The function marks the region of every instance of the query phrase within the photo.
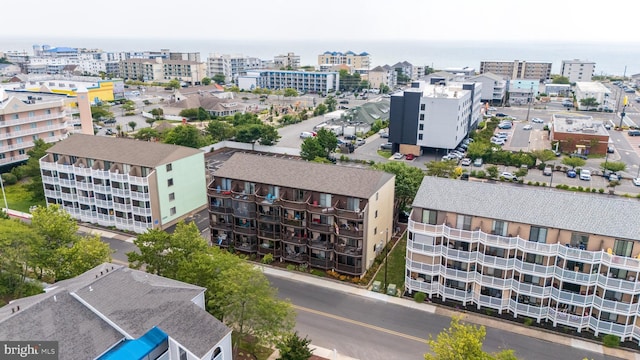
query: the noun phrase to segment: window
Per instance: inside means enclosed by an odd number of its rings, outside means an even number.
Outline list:
[[[166,165],[166,170],[167,172],[171,172],[172,170],[172,164],[170,163]]]
[[[350,210],[359,212],[360,210],[360,199],[356,198],[347,198],[347,209]]]
[[[587,244],[588,244],[589,236],[590,235],[586,234],[574,233],[576,232],[572,233],[571,240],[570,244],[573,246],[578,247],[582,246],[586,248]]]
[[[419,131],[423,131],[424,129],[424,124],[419,124]]]
[[[176,207],[172,207],[171,209],[170,207],[170,215],[172,215],[172,216],[176,214]]]
[[[633,243],[632,241],[626,240],[616,239],[614,245],[613,252],[615,255],[622,256],[630,257],[632,253]]]
[[[183,348],[179,347],[179,359],[182,360],[187,360],[187,354],[185,350]]]
[[[472,218],[471,216],[463,215],[457,215],[457,223],[456,228],[458,229],[467,230],[471,230],[471,222]]]
[[[169,201],[174,201],[175,199],[175,193],[170,193],[169,196]]]
[[[504,221],[496,220],[493,223],[492,232],[493,234],[503,236],[507,236],[507,233],[508,223]]]
[[[546,228],[536,227],[532,226],[530,232],[529,240],[533,242],[546,243],[547,230]]]
[[[418,140],[423,140],[423,134],[419,134],[418,136]]]
[[[419,120],[423,121],[424,119],[424,114],[420,114],[419,116]]]
[[[437,219],[437,212],[433,210],[423,210],[422,217],[422,222],[427,224],[436,225]]]
[[[420,106],[420,110],[423,111],[425,110],[426,105],[425,104],[421,104]]]
[[[33,122],[35,123],[31,123],[30,126],[30,128],[34,129],[37,128],[37,123]]]
[[[331,194],[320,194],[319,200],[319,205],[322,207],[330,207],[331,205]]]
[[[377,218],[378,216],[378,210],[376,210],[375,213],[374,218]]]
[[[172,178],[169,178],[167,182],[169,187],[173,186],[174,184],[174,182]]]

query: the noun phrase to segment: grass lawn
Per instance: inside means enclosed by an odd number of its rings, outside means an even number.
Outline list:
[[[378,155],[387,159],[391,157],[391,152],[387,150],[377,150]]]
[[[396,288],[402,291],[404,289],[405,271],[405,266],[406,246],[407,242],[406,237],[406,231],[405,234],[398,242],[392,251],[389,253],[387,273],[387,280],[389,284],[396,284]],[[381,264],[375,280],[381,281],[379,282],[384,285],[384,264]]]
[[[21,183],[20,183],[4,187],[8,205],[10,209],[28,213],[30,206],[34,205],[38,205],[45,206],[44,200],[36,201],[32,200],[31,193],[27,191]],[[2,199],[0,203],[0,207],[4,207],[4,199]]]

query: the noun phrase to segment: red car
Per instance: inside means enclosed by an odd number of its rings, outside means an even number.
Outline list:
[[[406,160],[411,160],[415,159],[415,155],[411,154],[407,154],[405,157]]]

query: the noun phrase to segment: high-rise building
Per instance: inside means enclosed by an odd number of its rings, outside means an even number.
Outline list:
[[[595,71],[595,62],[591,61],[584,61],[575,59],[573,60],[563,60],[561,67],[561,76],[568,78],[570,83],[583,82],[589,82],[591,81]]]
[[[508,80],[515,79],[539,79],[540,81],[549,80],[551,77],[552,62],[546,62],[524,61],[515,60],[513,61],[481,61],[480,66],[480,74],[489,72],[503,77]]]

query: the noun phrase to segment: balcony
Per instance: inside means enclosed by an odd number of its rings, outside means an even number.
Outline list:
[[[551,265],[547,266],[526,262],[516,258],[515,261],[515,269],[521,272],[525,272],[529,274],[541,277],[546,277],[551,276],[555,274],[555,266]]]
[[[308,244],[310,248],[314,249],[323,250],[327,250],[332,249],[334,244],[328,241],[324,241],[317,239],[315,240],[310,240]]]
[[[297,245],[306,245],[308,242],[308,237],[304,235],[297,235],[291,232],[287,232],[283,234],[282,238],[284,242]]]
[[[140,207],[136,206],[132,206],[132,211],[134,215],[146,216],[150,216],[152,215],[152,211],[151,208]]]
[[[209,197],[221,198],[223,199],[232,198],[233,196],[231,191],[229,190],[223,190],[213,189],[209,187],[207,190],[207,193]]]
[[[360,265],[350,265],[336,262],[335,264],[335,268],[337,272],[344,273],[346,274],[360,276],[363,272],[363,267]]]
[[[63,200],[72,202],[76,201],[78,195],[64,192],[61,192],[60,194],[61,196],[59,197]]]
[[[324,223],[320,223],[319,221],[313,221],[308,223],[308,228],[312,230],[321,232],[326,233],[332,233],[333,231],[333,225]]]
[[[633,280],[629,279],[629,280],[613,278],[601,273],[598,277],[597,280],[598,285],[602,286],[604,289],[609,290],[627,292],[640,292],[640,283],[634,279]]]
[[[308,262],[308,255],[305,247],[301,247],[296,250],[295,248],[290,246],[286,246],[283,252],[283,257],[286,261],[290,262],[299,263],[304,263]]]
[[[335,247],[335,252],[338,254],[346,255],[352,257],[361,257],[362,255],[362,248],[360,247],[344,245],[340,245],[336,244]]]
[[[111,194],[111,188],[112,187],[93,184],[93,188],[94,192],[105,194]]]
[[[594,274],[585,273],[577,271],[572,271],[567,269],[563,269],[556,266],[554,272],[555,276],[563,281],[571,282],[582,285],[595,285],[599,274],[596,273]]]
[[[145,201],[149,201],[150,199],[150,194],[148,193],[133,191],[131,191],[130,194],[131,199],[134,200]]]
[[[337,233],[342,236],[345,236],[353,238],[363,238],[364,234],[364,232],[362,229],[362,225],[358,226],[348,226],[350,227],[342,226],[336,229],[336,233]]]
[[[514,269],[515,259],[513,258],[508,259],[506,258],[497,256],[489,255],[478,253],[478,264],[499,269],[505,270]]]
[[[27,136],[35,134],[40,134],[52,131],[64,129],[66,125],[62,124],[52,125],[33,128],[28,128],[24,130],[0,133],[0,140],[5,139],[10,139],[18,137]],[[1,127],[2,122],[0,122]]]
[[[8,120],[0,121],[0,127],[5,126],[11,126],[16,125],[27,124],[35,122],[49,120],[62,118],[66,116],[65,110],[58,112],[53,112],[50,114],[41,115],[37,116],[23,117],[19,119]]]
[[[271,223],[275,224],[280,223],[281,219],[280,215],[275,214],[271,214],[258,212],[257,214],[258,218],[257,216],[258,221],[265,223]]]
[[[479,253],[476,251],[472,251],[458,250],[440,245],[436,246],[436,250],[439,249],[443,255],[445,255],[448,259],[457,261],[468,262],[476,261]]]
[[[549,312],[549,307],[545,306],[537,306],[529,304],[516,302],[516,301],[510,298],[509,305],[509,309],[510,311],[519,315],[528,316],[540,319],[545,318]]]
[[[76,187],[76,181],[74,180],[67,179],[63,178],[59,178],[59,184],[62,186],[73,188]]]
[[[584,316],[563,312],[552,308],[548,308],[548,319],[555,323],[571,326],[578,328],[582,328],[588,326],[591,317],[588,315]]]
[[[474,293],[474,297],[476,297],[475,302],[482,306],[489,307],[495,309],[507,310],[508,308],[510,299],[506,299],[485,295],[478,295]]]
[[[129,197],[129,190],[127,189],[111,187],[111,192],[114,196],[115,195],[122,197]]]
[[[25,154],[22,155],[18,155],[10,157],[5,157],[7,158],[0,159],[0,165],[10,164],[11,163],[24,161],[29,159],[29,155]]]
[[[53,190],[45,189],[44,192],[45,197],[53,198],[57,199],[61,198],[61,191],[57,191]]]
[[[607,321],[599,320],[592,316],[589,319],[589,327],[595,331],[607,334],[612,334],[624,338],[633,334],[633,325],[625,325]]]
[[[331,215],[335,213],[335,208],[328,206],[319,205],[317,201],[312,202],[314,203],[307,203],[306,210],[311,213],[322,214],[331,214]]]
[[[425,279],[419,280],[414,280],[409,277],[405,277],[405,284],[413,291],[419,291],[428,294],[433,294],[438,292],[439,283],[435,282],[436,283],[428,283],[423,280]]]
[[[440,292],[440,296],[444,299],[450,299],[459,301],[464,302],[469,302],[473,301],[473,292],[444,286],[439,288]]]
[[[239,234],[250,235],[256,235],[257,231],[256,227],[247,222],[246,224],[242,225],[234,223],[233,230],[235,232]]]
[[[124,212],[130,212],[132,211],[132,207],[131,204],[120,203],[118,202],[113,202],[113,209],[116,210]]]
[[[559,302],[565,303],[573,305],[584,306],[590,306],[593,302],[594,295],[583,295],[576,293],[571,292],[558,289],[559,288],[551,287],[551,298]]]
[[[513,283],[513,279],[506,279],[494,277],[494,276],[478,274],[478,278],[477,278],[482,286],[490,287],[503,290],[510,289]]]
[[[440,269],[440,274],[444,276],[449,280],[456,280],[460,281],[467,282],[475,281],[479,274],[474,271],[470,271],[458,269],[447,267],[442,266]],[[427,274],[429,273],[424,273]]]
[[[335,209],[335,215],[340,218],[350,220],[359,220],[361,221],[363,219],[364,211],[360,210],[357,211],[340,208],[336,206]]]
[[[231,207],[225,206],[220,202],[213,203],[218,205],[214,205],[210,203],[209,210],[211,213],[216,214],[232,214],[233,212],[233,208]]]
[[[287,209],[294,210],[306,210],[307,206],[307,202],[303,200],[298,201],[285,199],[286,198],[281,198],[280,200],[282,207]]]
[[[444,266],[437,264],[426,264],[419,262],[413,261],[407,258],[406,263],[407,269],[417,273],[421,273],[426,275],[435,276],[442,274],[444,274]]]
[[[255,195],[253,194],[247,194],[244,192],[238,192],[232,191],[232,197],[234,201],[246,203],[255,203]]]
[[[100,207],[106,209],[113,209],[113,203],[111,200],[101,199],[95,198],[95,203],[97,207]]]
[[[254,253],[257,251],[258,245],[255,239],[252,241],[235,241],[234,244],[234,249],[238,251],[245,252]]]
[[[81,190],[85,190],[88,191],[93,190],[93,184],[88,182],[86,182],[76,181],[76,185],[77,189]]]
[[[282,256],[282,247],[278,246],[281,244],[276,245],[275,247],[273,243],[267,242],[263,242],[258,248],[258,254],[263,255],[271,254],[275,257],[273,258],[278,258]]]
[[[613,312],[626,315],[635,315],[638,311],[638,303],[632,303],[632,304],[619,301],[604,299],[596,295],[593,299],[593,305],[599,309],[603,311],[609,312]]]
[[[547,297],[550,295],[552,287],[550,286],[545,286],[545,287],[537,285],[527,283],[523,283],[516,280],[512,281],[512,289],[519,294],[524,295],[539,297]]]
[[[257,234],[259,238],[270,240],[275,240],[280,241],[282,237],[280,232],[279,230],[275,230],[259,229]]]

